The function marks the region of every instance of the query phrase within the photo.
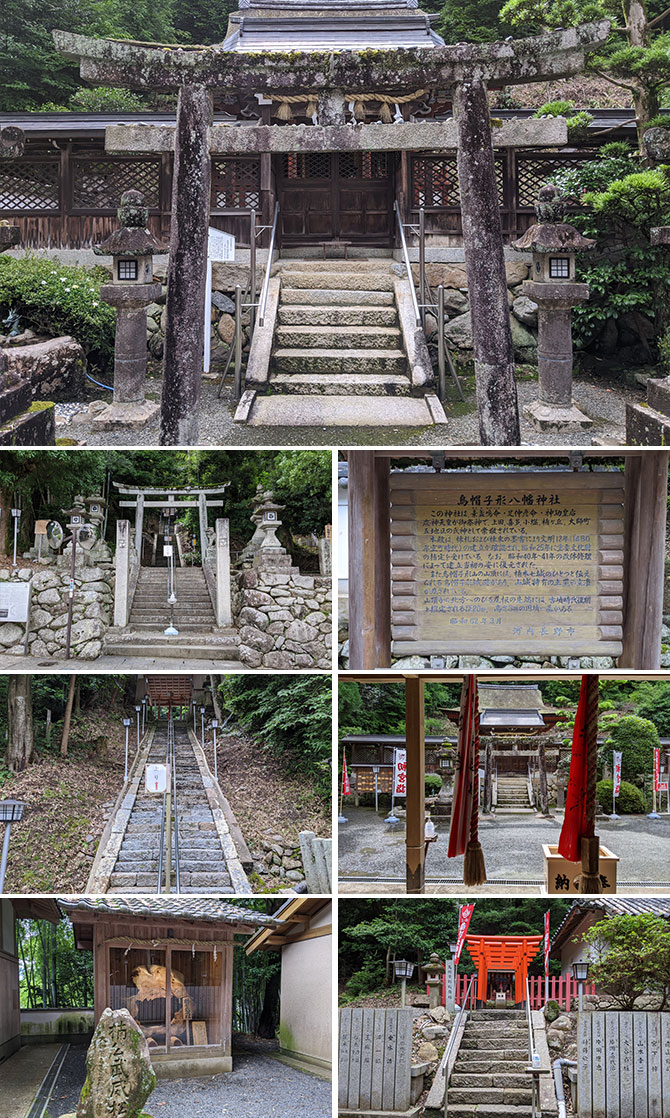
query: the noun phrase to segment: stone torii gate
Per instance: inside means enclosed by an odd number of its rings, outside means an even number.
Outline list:
[[[97,39],[56,31],[53,36],[58,50],[80,60],[81,78],[94,84],[148,90],[179,91],[176,129],[115,127],[108,130],[107,150],[161,152],[175,148],[160,442],[175,445],[196,444],[204,326],[203,313],[212,152],[310,151],[457,149],[464,246],[471,309],[481,443],[487,445],[519,445],[520,433],[500,217],[497,199],[492,128],[487,99],[488,84],[517,84],[551,80],[583,72],[586,52],[597,49],[610,32],[608,20],[522,40],[392,50],[263,52],[237,53],[214,47],[188,49]],[[355,92],[391,88],[403,94],[420,88],[452,91],[455,121],[350,126],[346,122],[346,102]],[[318,126],[212,125],[212,92],[252,94],[269,89],[282,96],[311,91],[318,105]],[[567,137],[564,121],[513,122],[514,147],[562,143]]]
[[[184,509],[197,508],[199,512],[199,524],[201,551],[203,565],[207,553],[208,541],[207,537],[208,521],[207,509],[212,508],[220,508],[224,505],[223,496],[229,482],[213,488],[187,487],[169,487],[147,488],[129,486],[122,483],[112,482],[120,495],[129,499],[119,501],[120,508],[135,508],[135,545],[138,561],[141,561],[141,550],[144,510],[151,508],[177,512]]]

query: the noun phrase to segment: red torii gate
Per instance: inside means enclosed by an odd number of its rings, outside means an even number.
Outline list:
[[[543,936],[482,936],[466,935],[466,943],[470,954],[478,969],[477,994],[478,1001],[485,1002],[488,984],[488,971],[513,971],[515,975],[515,1003],[520,1004],[526,1000],[526,983],[529,964],[536,955],[543,940]]]

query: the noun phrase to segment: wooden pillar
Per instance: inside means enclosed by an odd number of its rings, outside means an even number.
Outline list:
[[[175,138],[171,228],[166,309],[165,347],[164,351],[160,441],[162,445],[196,445],[198,441],[198,417],[203,361],[206,265],[211,185],[211,160],[209,148],[209,129],[212,119],[212,95],[204,85],[182,85],[179,94]]]
[[[581,840],[581,871],[579,881],[580,894],[602,893],[599,871],[599,837],[595,833],[597,770],[597,745],[598,723],[599,679],[598,675],[588,675],[586,697],[587,704],[586,723],[587,765],[585,796],[585,834]]]
[[[660,652],[663,605],[668,472],[670,452],[647,450],[625,457],[624,530],[624,620],[623,651],[617,666],[636,669],[658,669],[660,665]]]
[[[389,460],[385,458],[376,461],[374,451],[350,451],[348,456],[349,470],[348,534],[349,546],[349,567],[348,576],[350,667],[357,670],[391,666],[390,595],[390,522],[388,478]]]
[[[406,814],[406,890],[408,894],[425,893],[425,850],[424,841],[425,807],[425,773],[424,680],[421,676],[407,676],[405,682],[407,777]]]
[[[504,257],[503,241],[486,86],[478,78],[469,78],[458,83],[454,90],[454,112],[458,128],[458,163],[464,248],[471,316],[480,438],[482,445],[520,445],[520,429]]]

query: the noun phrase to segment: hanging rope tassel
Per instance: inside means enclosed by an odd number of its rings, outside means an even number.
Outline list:
[[[286,101],[282,101],[279,105],[278,109],[274,115],[276,119],[283,121],[289,121],[293,119],[293,115],[291,105]]]
[[[315,98],[311,98],[307,103],[305,113],[306,117],[312,117],[316,115],[318,111],[318,102]]]
[[[469,886],[485,884],[487,880],[484,856],[481,844],[478,839],[479,791],[479,758],[480,754],[479,733],[480,721],[477,692],[475,692],[472,714],[473,724],[473,741],[471,777],[472,785],[472,809],[469,838],[464,860],[464,871],[463,880],[465,885]]]
[[[355,100],[354,104],[353,113],[354,119],[360,122],[364,122],[366,118],[365,105],[362,100]]]
[[[391,111],[390,106],[387,101],[382,101],[380,109],[380,120],[384,123],[392,123],[393,119],[393,115]]]

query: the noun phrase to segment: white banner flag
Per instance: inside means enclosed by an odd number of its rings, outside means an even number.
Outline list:
[[[406,753],[406,749],[397,748],[394,752],[394,771],[393,796],[406,796],[406,776],[407,770]]]

